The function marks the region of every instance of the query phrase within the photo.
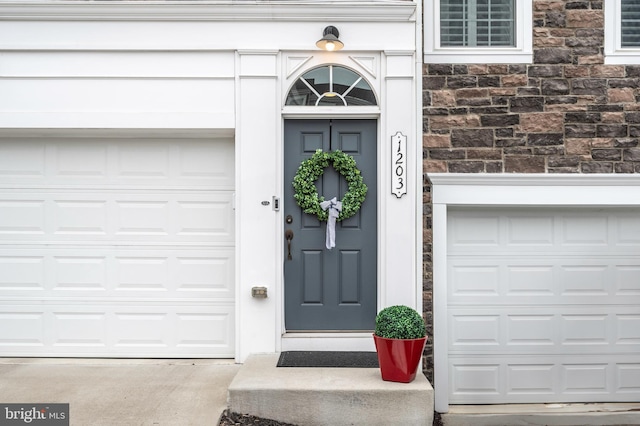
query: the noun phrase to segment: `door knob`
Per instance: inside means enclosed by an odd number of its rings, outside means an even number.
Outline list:
[[[288,250],[288,254],[287,258],[288,260],[292,260],[291,249],[291,242],[294,236],[294,234],[292,230],[291,229],[287,229],[285,232],[285,237],[287,241]]]

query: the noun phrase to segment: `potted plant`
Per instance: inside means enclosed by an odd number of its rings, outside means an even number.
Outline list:
[[[386,381],[408,383],[414,380],[426,341],[426,329],[424,320],[416,310],[404,305],[394,305],[381,310],[376,317],[376,327],[373,335],[382,377]]]

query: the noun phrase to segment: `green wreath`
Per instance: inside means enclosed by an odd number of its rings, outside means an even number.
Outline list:
[[[315,215],[319,220],[326,221],[329,213],[321,208],[320,203],[324,201],[324,197],[319,195],[315,183],[320,176],[324,173],[324,169],[331,163],[336,171],[346,178],[348,189],[342,200],[342,209],[337,220],[340,221],[354,216],[359,210],[366,196],[368,188],[364,183],[360,172],[353,157],[338,150],[327,153],[319,149],[309,158],[301,163],[293,180],[294,196],[297,203],[305,213]]]

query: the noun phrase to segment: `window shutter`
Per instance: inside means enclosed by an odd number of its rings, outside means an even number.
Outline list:
[[[515,0],[440,0],[441,46],[456,47],[488,47],[515,46]]]
[[[621,0],[621,46],[631,48],[636,47],[640,47],[640,2],[636,0]]]

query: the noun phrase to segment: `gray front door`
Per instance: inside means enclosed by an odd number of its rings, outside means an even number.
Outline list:
[[[289,120],[285,122],[284,166],[285,192],[283,217],[285,233],[292,230],[293,236],[289,245],[284,235],[285,325],[287,331],[323,331],[374,330],[377,305],[377,180],[376,175],[377,125],[375,120],[335,120]],[[368,189],[366,198],[357,215],[336,224],[336,246],[330,250],[325,247],[326,222],[320,222],[315,216],[303,213],[294,200],[292,182],[300,163],[311,156],[318,148],[327,151],[340,150],[354,157]],[[335,197],[340,200],[348,188],[344,178],[329,165],[316,183],[318,193],[328,199]],[[289,249],[292,257],[288,261]]]

